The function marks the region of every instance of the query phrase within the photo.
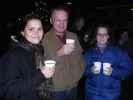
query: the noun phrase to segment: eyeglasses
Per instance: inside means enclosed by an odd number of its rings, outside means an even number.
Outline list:
[[[104,34],[102,33],[103,34],[98,33],[97,36],[103,37],[107,37],[109,35],[105,33]]]

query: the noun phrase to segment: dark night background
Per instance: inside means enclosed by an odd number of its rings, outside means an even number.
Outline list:
[[[3,51],[6,47],[7,44],[10,39],[10,35],[18,34],[17,33],[17,32],[19,24],[21,21],[22,16],[28,13],[36,10],[37,11],[43,15],[45,15],[46,11],[50,12],[49,11],[50,9],[56,5],[61,4],[67,5],[70,7],[71,11],[71,18],[74,19],[76,15],[80,14],[86,17],[87,19],[87,23],[90,25],[102,21],[106,22],[113,26],[120,27],[129,27],[128,23],[129,21],[132,26],[132,18],[128,16],[133,11],[130,11],[130,8],[133,6],[132,1],[122,0],[1,0],[0,3],[0,28],[1,34],[0,38],[1,42],[0,41],[1,48],[0,50]],[[44,19],[49,20],[48,17],[49,16],[44,16],[47,17]],[[130,28],[131,30],[132,32],[132,28]],[[69,4],[70,3],[72,4]]]
[[[63,4],[68,6],[71,10],[71,18],[74,19],[76,15],[82,15],[86,17],[88,25],[90,26],[93,24],[103,22],[109,23],[111,26],[116,27],[116,32],[122,29],[122,28],[126,28],[130,34],[130,36],[133,36],[133,10],[130,9],[133,8],[133,4],[132,1],[124,0],[1,0],[0,3],[0,47],[0,57],[8,48],[8,47],[10,40],[10,36],[13,35],[17,35],[18,33],[18,27],[22,17],[26,14],[30,12],[34,11],[38,12],[43,15],[47,15],[50,9],[58,4]],[[49,17],[50,16],[45,16],[46,23],[48,23]],[[133,98],[131,99],[122,97],[124,98],[121,99],[126,100],[132,100]],[[132,94],[132,91],[128,91],[128,93]],[[122,90],[122,94],[124,95],[123,92]]]

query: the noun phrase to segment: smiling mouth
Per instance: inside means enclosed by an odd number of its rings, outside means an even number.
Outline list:
[[[36,36],[31,37],[33,38],[37,38],[38,39],[40,37]]]

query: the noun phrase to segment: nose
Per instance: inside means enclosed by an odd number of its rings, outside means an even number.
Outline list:
[[[33,33],[38,34],[39,32],[39,30],[34,30]]]

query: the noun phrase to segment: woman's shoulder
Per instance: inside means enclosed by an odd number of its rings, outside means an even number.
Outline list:
[[[110,45],[109,48],[109,50],[117,55],[123,55],[127,54],[127,51],[126,51],[119,47],[118,46]]]
[[[19,59],[23,56],[27,55],[27,51],[21,47],[19,46],[15,46],[11,48],[8,49],[10,50],[6,50],[8,51],[4,54],[3,55],[1,58],[2,60],[2,58],[5,59]]]
[[[108,46],[109,48],[110,49],[114,51],[118,51],[118,52],[123,50],[119,47],[114,45],[110,45]]]
[[[94,47],[89,48],[87,51],[86,51],[84,55],[91,55],[95,52],[96,48]]]

